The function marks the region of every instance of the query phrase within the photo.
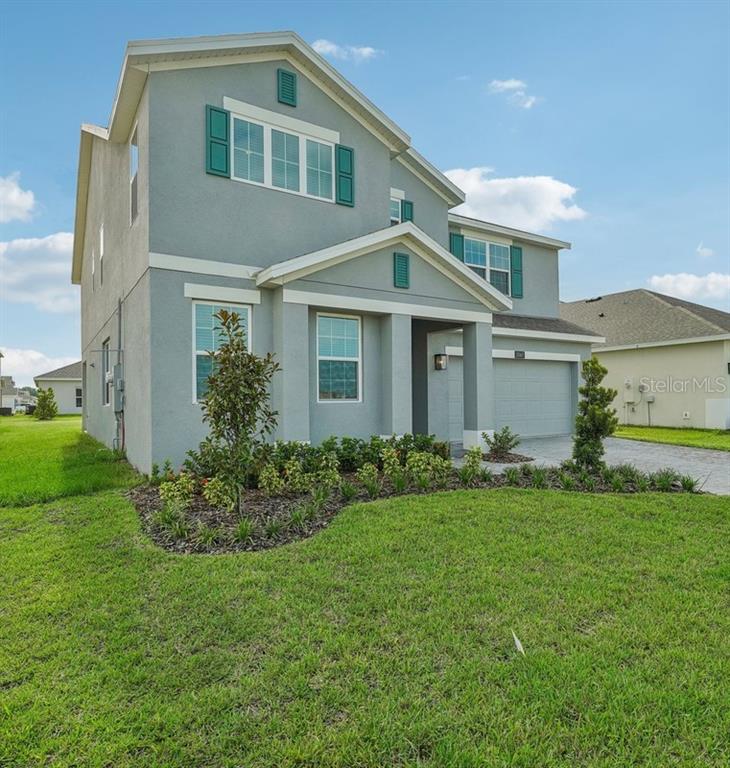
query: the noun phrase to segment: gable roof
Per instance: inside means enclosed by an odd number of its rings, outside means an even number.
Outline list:
[[[131,41],[127,46],[110,116],[108,128],[88,125],[82,125],[76,201],[76,218],[72,274],[72,283],[80,282],[90,163],[90,150],[94,137],[116,143],[127,141],[149,73],[174,68],[216,66],[254,61],[287,60],[292,66],[315,82],[350,114],[388,146],[393,157],[398,157],[452,206],[465,202],[465,194],[442,173],[411,148],[411,138],[297,34],[292,31]]]
[[[49,379],[58,380],[64,379],[75,380],[82,380],[82,361],[78,361],[40,375],[34,376],[34,381]]]
[[[505,226],[462,215],[455,212],[449,212],[448,219],[450,224],[465,229],[472,229],[491,234],[499,235],[521,241],[557,249],[571,249],[572,243]]]
[[[604,338],[587,329],[559,317],[546,317],[499,313],[493,316],[493,326],[495,330],[505,331],[500,335],[508,335],[507,331],[524,331],[542,334],[564,334],[584,337],[584,340],[599,343],[603,342]]]
[[[437,269],[491,310],[499,311],[512,309],[512,301],[456,258],[411,222],[407,221],[340,243],[336,245],[277,263],[262,270],[256,275],[257,285],[267,287],[282,285],[334,265],[381,249],[403,244]]]
[[[604,347],[613,347],[662,344],[672,341],[690,340],[730,335],[730,314],[725,312],[644,289],[636,289],[586,300],[561,303],[560,308],[561,317],[593,331],[605,337]]]

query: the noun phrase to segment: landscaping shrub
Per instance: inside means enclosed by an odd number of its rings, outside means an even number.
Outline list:
[[[504,426],[503,428],[497,431],[491,436],[487,432],[483,432],[482,436],[490,451],[488,451],[490,459],[498,461],[508,457],[508,455],[520,444],[520,436],[512,432],[508,426]]]
[[[161,500],[172,507],[184,510],[188,507],[195,493],[197,485],[195,480],[191,474],[183,472],[175,479],[165,481],[160,484],[159,489]]]
[[[675,483],[679,483],[679,476],[672,468],[665,468],[654,473],[650,476],[651,482],[655,489],[659,491],[666,492],[673,490]]]
[[[326,492],[325,498],[329,496],[330,491],[336,488],[341,484],[340,465],[336,450],[331,450],[320,455],[316,470],[313,477],[313,483],[317,488],[322,489]]]
[[[40,388],[37,391],[37,404],[33,414],[35,419],[42,420],[52,420],[58,414],[58,410],[53,389],[50,387],[46,389]]]
[[[408,456],[406,463],[406,469],[415,486],[423,491],[427,491],[434,487],[445,487],[452,468],[451,461],[432,453],[413,451]]]
[[[258,487],[268,496],[274,496],[279,495],[284,491],[285,485],[284,479],[280,475],[278,470],[274,464],[266,464],[260,472],[258,479]],[[297,466],[301,466],[295,461]]]
[[[507,484],[512,486],[516,486],[520,484],[521,473],[519,469],[515,467],[507,467],[504,471],[503,475]]]
[[[682,489],[686,492],[693,493],[697,491],[698,487],[698,480],[690,475],[684,475],[680,477],[680,482]]]
[[[236,501],[234,496],[232,495],[230,487],[219,478],[215,477],[207,480],[202,483],[202,492],[205,499],[211,507],[229,510],[234,508]]]
[[[483,476],[482,467],[482,460],[483,458],[481,446],[473,446],[467,450],[464,457],[463,464],[459,471],[459,477],[463,485],[467,486],[471,486],[475,484],[480,480],[484,481],[487,479]]]
[[[407,477],[406,472],[401,463],[399,453],[393,445],[386,445],[381,452],[381,459],[384,476],[391,482],[393,489],[396,493],[401,493],[407,488]]]
[[[250,519],[243,517],[238,522],[234,530],[233,537],[234,541],[241,543],[246,543],[252,538],[255,532],[255,524]]]
[[[348,481],[343,481],[340,486],[340,492],[344,501],[348,503],[356,497],[357,493],[357,487],[352,483]]]
[[[204,422],[209,425],[210,434],[201,444],[197,453],[191,452],[191,460],[200,463],[206,461],[213,464],[211,475],[219,478],[228,485],[240,511],[242,507],[244,489],[248,483],[259,448],[264,445],[267,437],[276,427],[276,412],[271,409],[269,392],[273,375],[281,368],[270,353],[263,357],[256,356],[248,350],[245,334],[237,314],[221,309],[215,316],[221,326],[217,332],[222,342],[216,351],[210,352],[212,371],[207,382],[207,391],[201,400]]]
[[[594,356],[582,363],[583,384],[579,387],[580,399],[576,418],[573,451],[573,459],[580,466],[595,470],[602,466],[604,450],[603,439],[614,432],[618,424],[615,410],[609,406],[617,395],[617,390],[600,385],[608,371]]]
[[[306,492],[311,486],[311,475],[304,472],[301,460],[292,456],[286,463],[284,467],[284,472],[285,486],[287,491],[295,493],[299,493]]]
[[[364,487],[370,498],[376,498],[380,491],[380,483],[377,466],[372,463],[366,463],[356,471],[356,475],[357,479]]]

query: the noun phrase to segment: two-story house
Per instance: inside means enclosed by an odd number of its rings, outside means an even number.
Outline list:
[[[131,462],[144,471],[167,457],[177,463],[206,435],[199,402],[211,367],[207,352],[216,342],[214,313],[222,306],[240,313],[254,353],[274,352],[281,367],[272,387],[273,406],[280,413],[276,438],[317,442],[332,434],[362,436],[422,431],[468,446],[479,442],[481,433],[507,424],[522,435],[570,433],[576,404],[579,361],[588,356],[595,336],[558,318],[558,252],[569,243],[451,214],[465,195],[411,146],[410,137],[293,32],[134,42],[128,45],[108,127],[82,125],[79,164],[72,280],[81,285],[84,410],[84,428],[105,443],[124,448]]]

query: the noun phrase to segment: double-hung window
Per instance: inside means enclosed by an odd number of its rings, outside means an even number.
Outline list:
[[[491,284],[505,295],[509,295],[510,291],[509,281],[510,279],[510,250],[509,246],[500,244],[489,243],[489,255],[490,269],[489,280]]]
[[[245,180],[264,184],[264,129],[262,125],[237,118],[233,118],[233,146],[234,176]]]
[[[464,238],[464,263],[472,269],[477,274],[481,277],[486,279],[487,263],[487,243],[483,241],[469,238]]]
[[[334,203],[335,173],[334,150],[339,137],[338,133],[286,116],[286,122],[281,116],[238,101],[237,110],[231,109],[232,158],[231,175],[233,179]]]
[[[103,286],[104,274],[104,224],[102,223],[100,227],[99,234],[99,268],[100,286]]]
[[[396,225],[401,223],[401,200],[395,197],[390,197],[390,225]]]
[[[82,401],[83,395],[82,388],[75,388],[75,404],[76,408],[82,408]]]
[[[505,295],[509,295],[510,287],[510,246],[469,238],[464,238],[464,263],[482,278],[487,279],[496,288]]]
[[[271,130],[272,158],[272,186],[296,192],[300,189],[299,136],[274,129]]]
[[[108,337],[102,344],[102,403],[105,407],[111,403],[111,389],[112,387],[111,372],[110,340]]]
[[[318,401],[333,401],[342,401],[359,402],[361,386],[361,322],[359,317],[319,314],[317,320]]]
[[[332,198],[333,177],[332,158],[332,146],[306,138],[306,178],[307,182],[306,191],[308,195],[328,199]]]
[[[208,378],[213,368],[212,359],[209,353],[217,351],[223,342],[220,322],[216,315],[222,310],[238,314],[240,325],[245,334],[249,350],[251,349],[250,334],[250,307],[246,305],[228,305],[202,301],[193,303],[194,325],[193,361],[194,365],[194,398],[196,402],[204,396],[207,390]]]

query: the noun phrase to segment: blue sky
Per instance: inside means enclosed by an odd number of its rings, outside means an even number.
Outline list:
[[[318,46],[337,68],[413,137],[414,146],[467,190],[470,211],[491,220],[540,231],[573,242],[573,250],[561,256],[561,293],[565,300],[638,287],[650,287],[728,310],[730,276],[730,191],[729,5],[725,2],[555,3],[213,3],[38,3],[0,3],[0,247],[0,346],[6,353],[3,371],[28,384],[32,374],[80,356],[77,295],[69,285],[69,260],[80,122],[106,125],[127,39],[293,29]]]

